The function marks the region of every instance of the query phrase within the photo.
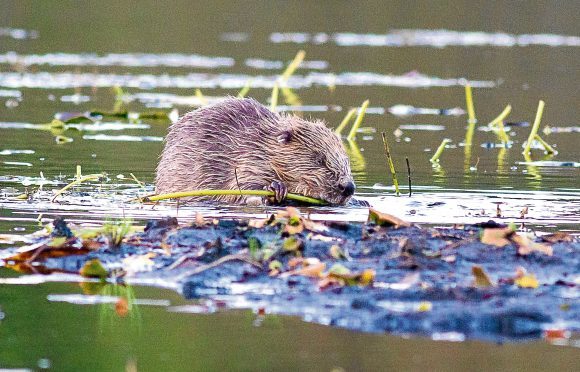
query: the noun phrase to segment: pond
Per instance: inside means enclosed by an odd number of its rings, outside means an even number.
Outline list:
[[[102,123],[69,124],[67,130],[46,127],[58,113],[110,111],[120,107],[134,113],[163,112],[178,116],[212,99],[236,94],[249,84],[248,95],[267,105],[275,82],[300,49],[305,51],[305,60],[286,83],[291,90],[280,93],[278,110],[324,120],[334,129],[349,111],[369,99],[369,108],[354,143],[345,142],[357,186],[357,196],[378,209],[424,226],[477,223],[493,219],[501,223],[523,223],[538,234],[562,231],[577,235],[580,230],[580,125],[577,118],[580,45],[577,23],[577,2],[520,4],[504,0],[493,4],[456,1],[451,5],[416,2],[386,4],[378,1],[360,3],[214,2],[209,4],[180,1],[161,6],[156,2],[79,2],[63,4],[4,1],[0,13],[0,234],[31,234],[60,215],[75,224],[98,225],[111,218],[131,217],[138,226],[150,219],[177,216],[181,224],[194,221],[198,211],[206,217],[267,217],[274,209],[250,209],[227,206],[179,206],[164,204],[152,209],[128,201],[153,189],[154,172],[170,120],[144,117],[130,121],[108,116]],[[198,302],[184,299],[171,290],[136,285],[135,299],[152,299],[139,307],[140,314],[120,319],[103,313],[103,304],[82,305],[57,296],[86,293],[75,283],[0,284],[0,367],[75,369],[240,369],[464,369],[466,361],[483,369],[551,368],[572,369],[578,348],[554,346],[542,341],[500,346],[480,341],[454,342],[355,332],[305,322],[297,318],[235,310],[206,314],[182,313],[175,309]],[[535,143],[529,159],[521,155],[541,99],[546,103],[539,134],[558,152],[549,156]],[[367,221],[366,208],[309,208],[308,213],[313,220]],[[52,193],[74,180],[79,164],[83,175],[107,173],[107,181],[83,184],[73,193],[52,201]],[[509,105],[513,108],[506,121],[510,143],[506,146],[487,125]],[[464,85],[471,84],[477,119],[471,145],[466,144],[468,129]],[[384,153],[381,132],[386,134],[403,195],[396,197]],[[436,166],[429,161],[443,140],[450,139]],[[0,267],[0,280],[18,276],[12,270]],[[14,198],[28,191],[37,192],[30,201]],[[409,198],[406,158],[410,167],[412,194]]]

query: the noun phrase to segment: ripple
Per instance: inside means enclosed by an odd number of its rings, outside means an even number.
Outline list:
[[[201,73],[194,73],[183,75],[123,74],[74,73],[70,72],[55,73],[47,72],[24,73],[10,72],[0,72],[0,86],[10,88],[63,89],[82,87],[111,87],[116,86],[143,89],[168,88],[179,88],[183,89],[204,88],[241,89],[251,80],[251,88],[264,88],[271,89],[278,80],[280,75],[215,74]],[[434,76],[430,76],[414,71],[403,75],[380,74],[369,72],[345,72],[337,74],[313,72],[302,76],[294,75],[288,79],[287,85],[291,88],[298,89],[319,86],[331,87],[340,86],[392,86],[413,88],[464,86],[468,82],[472,87],[487,88],[495,87],[496,83],[492,81],[468,81],[463,78],[441,78]]]
[[[441,29],[437,30],[417,29],[401,29],[382,34],[335,33],[331,34],[321,33],[315,34],[299,32],[283,33],[272,33],[269,40],[274,43],[321,44],[332,42],[340,46],[404,47],[429,47],[442,48],[450,46],[474,46],[521,47],[537,45],[548,46],[580,46],[580,37],[554,34],[525,34],[517,35],[499,32],[495,33],[477,32],[464,32]]]
[[[195,54],[180,54],[176,53],[162,54],[136,53],[114,54],[106,54],[102,55],[94,54],[82,54],[58,53],[22,55],[14,52],[9,52],[4,54],[0,54],[0,63],[7,64],[15,64],[27,66],[36,65],[63,66],[113,66],[136,67],[181,67],[214,68],[233,67],[235,63],[234,59],[229,57],[214,57]]]

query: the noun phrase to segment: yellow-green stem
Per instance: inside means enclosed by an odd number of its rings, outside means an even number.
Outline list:
[[[468,116],[469,123],[476,123],[476,119],[472,95],[472,90],[470,84],[467,83],[465,86],[466,106],[467,106]]]
[[[538,106],[536,116],[529,136],[524,150],[522,154],[529,154],[531,145],[538,131],[541,121],[545,104],[544,101],[540,100]]]
[[[433,163],[439,162],[439,158],[444,150],[446,145],[451,142],[451,140],[446,138],[441,143],[433,156],[430,160]]]
[[[299,50],[292,62],[288,65],[286,69],[283,73],[280,79],[284,82],[289,79],[289,78],[295,71],[299,66],[301,64],[305,57],[305,51],[303,50]]]
[[[335,133],[340,136],[345,127],[346,127],[356,112],[358,110],[355,108],[351,108],[348,112],[339,125],[335,130]]]
[[[81,177],[80,179],[76,179],[76,180],[63,187],[63,188],[56,192],[54,196],[51,201],[54,202],[59,195],[63,193],[67,190],[76,185],[86,181],[97,180],[101,179],[101,178],[105,177],[105,174],[100,173],[102,174],[92,174],[85,176]]]
[[[237,96],[237,98],[244,98],[247,94],[249,91],[251,86],[252,80],[248,80],[244,86],[240,91]]]
[[[359,110],[358,114],[352,127],[347,137],[348,140],[354,140],[356,136],[356,133],[362,122],[369,104],[369,100],[365,100],[361,106]]]
[[[555,150],[544,140],[537,134],[534,137],[544,148],[547,153],[550,154],[556,154],[556,150]]]
[[[213,196],[228,195],[241,195],[264,196],[274,196],[275,192],[264,190],[196,190],[192,191],[187,191],[156,195],[140,198],[140,200],[145,202],[188,197]],[[286,197],[288,199],[316,205],[324,205],[329,204],[325,201],[296,194],[288,193]]]
[[[492,127],[497,124],[503,122],[506,117],[510,114],[512,108],[511,105],[507,105],[505,109],[494,119],[487,125],[490,127]]]
[[[277,106],[279,91],[279,86],[277,82],[274,85],[271,96],[271,102],[270,109],[271,111],[275,111]]]
[[[400,194],[399,186],[394,165],[392,159],[385,132],[381,133],[384,146],[385,155],[386,155],[390,171],[393,179],[393,183],[395,188],[396,195],[399,196]]]

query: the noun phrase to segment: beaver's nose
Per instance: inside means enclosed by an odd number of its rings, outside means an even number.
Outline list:
[[[339,190],[341,191],[342,195],[346,197],[351,196],[354,194],[355,188],[355,184],[351,181],[348,182],[344,184],[340,185],[339,186]]]

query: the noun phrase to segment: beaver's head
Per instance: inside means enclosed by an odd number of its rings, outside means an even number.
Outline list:
[[[348,157],[339,137],[321,122],[310,122],[294,116],[283,116],[280,125],[280,130],[276,135],[277,147],[271,159],[272,165],[280,180],[284,182],[291,193],[298,193],[310,197],[322,199],[332,204],[345,204],[354,193],[355,188]]]

